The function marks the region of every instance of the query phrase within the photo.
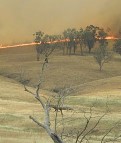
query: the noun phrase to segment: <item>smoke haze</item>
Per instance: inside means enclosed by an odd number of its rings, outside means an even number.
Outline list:
[[[34,38],[32,34],[40,30],[46,33],[51,34],[61,34],[65,28],[76,28],[85,27],[88,25],[92,24],[98,26],[104,27],[105,28],[110,27],[111,29],[111,33],[117,33],[119,29],[121,26],[121,13],[120,11],[121,1],[119,0],[69,0],[0,0],[0,44],[12,44],[17,43],[28,42],[26,41],[32,42]]]

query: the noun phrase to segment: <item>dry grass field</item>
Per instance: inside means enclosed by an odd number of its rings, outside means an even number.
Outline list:
[[[93,114],[100,116],[106,112],[106,104],[108,104],[109,111],[99,125],[94,131],[91,138],[91,143],[98,143],[105,129],[110,129],[116,122],[121,120],[121,60],[121,55],[114,54],[113,58],[109,63],[105,64],[102,72],[99,71],[99,68],[93,57],[93,54],[90,55],[85,52],[85,56],[75,55],[68,56],[62,54],[62,51],[56,50],[49,58],[49,64],[45,68],[44,77],[44,81],[42,87],[42,94],[46,96],[51,96],[55,90],[59,90],[65,88],[69,88],[73,89],[71,95],[65,99],[65,104],[66,104],[74,108],[74,110],[78,109],[78,113],[75,112],[73,117],[74,119],[71,124],[67,124],[66,130],[70,130],[74,127],[76,132],[80,124],[81,129],[85,125],[84,115],[81,110],[89,110],[92,105],[94,105]],[[43,119],[42,109],[40,108],[39,104],[30,94],[25,92],[23,87],[20,82],[22,77],[24,80],[29,79],[30,81],[28,85],[31,90],[33,90],[37,83],[40,73],[44,57],[42,55],[40,61],[36,61],[36,53],[34,47],[19,47],[21,48],[0,49],[0,143],[51,143],[51,140],[46,134],[43,130],[36,125],[29,119],[29,115],[37,116],[39,119]],[[113,136],[121,134],[121,122],[119,122],[118,126],[108,135],[108,139],[113,138]],[[63,111],[66,117],[72,117],[72,112]],[[51,111],[52,119],[54,116],[54,110]],[[79,122],[75,122],[75,118],[78,118]],[[93,125],[96,119],[95,119],[90,123]],[[119,143],[121,142],[121,140],[118,140]]]

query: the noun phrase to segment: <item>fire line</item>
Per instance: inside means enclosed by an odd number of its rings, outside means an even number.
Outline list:
[[[38,43],[27,43],[25,44],[20,44],[14,45],[2,46],[0,48],[11,48],[24,46],[34,45]]]
[[[34,45],[41,44],[41,42],[39,43],[32,42],[32,43],[21,44],[11,45],[4,46],[0,46],[0,48],[11,48],[18,47],[29,46]],[[68,39],[64,39],[62,40],[58,40],[50,42],[44,42],[46,43],[50,43],[48,44],[53,43],[67,42],[70,40]],[[113,36],[108,36],[104,39],[111,40],[112,40],[121,39]]]

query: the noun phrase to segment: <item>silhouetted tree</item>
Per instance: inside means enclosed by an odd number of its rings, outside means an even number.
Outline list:
[[[40,59],[40,54],[41,54],[43,49],[41,47],[42,42],[41,44],[42,40],[43,35],[44,37],[44,32],[40,31],[36,32],[35,34],[33,34],[35,37],[34,42],[36,43],[36,47],[37,57],[37,61],[41,60]]]
[[[117,39],[119,40],[116,40],[113,46],[114,51],[121,55],[121,39]]]
[[[83,56],[83,45],[85,45],[83,36],[84,32],[83,34],[84,31],[81,27],[80,30],[78,32],[78,39],[81,51],[81,55]]]
[[[69,40],[65,42],[67,42],[66,47],[67,45],[67,55],[69,51],[69,54],[73,53],[72,52],[72,47],[74,49],[74,53],[75,55],[77,45],[76,41],[77,37],[77,32],[75,28],[71,29],[69,28],[63,32],[64,38]]]
[[[97,37],[100,44],[101,45],[103,45],[107,43],[107,39],[105,38],[109,35],[103,30],[105,29],[101,29],[99,28]]]
[[[96,34],[98,27],[96,27],[92,25],[88,26],[87,26],[83,33],[83,35],[84,43],[88,46],[89,50],[89,54],[90,53],[92,48],[93,48],[96,41]]]
[[[44,35],[44,33],[40,31],[38,33],[37,31],[35,35],[34,33],[35,37],[35,40],[34,40],[36,44],[37,42],[36,46],[37,56],[37,61],[41,60],[40,59],[40,54],[43,54],[45,56],[45,60],[48,64],[48,58],[54,50],[55,48],[59,46],[60,42],[59,41],[59,36],[57,35],[47,35],[49,34]]]

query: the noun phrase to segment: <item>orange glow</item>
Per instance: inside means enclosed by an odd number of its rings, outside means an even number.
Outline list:
[[[104,39],[110,40],[114,40],[119,39],[119,38],[112,36],[108,36]]]
[[[39,44],[41,44],[41,42],[39,43],[32,42],[32,43],[21,44],[11,45],[4,46],[0,45],[0,48],[8,48],[21,47],[34,45]],[[45,42],[50,44],[53,43],[66,42],[70,41],[68,40],[70,39],[65,39],[61,40],[57,40],[50,42]]]
[[[0,48],[9,48],[20,47],[32,45],[36,45],[38,43],[25,43],[27,44],[22,44],[12,45],[2,46],[1,44]]]
[[[41,44],[41,42],[39,43],[32,42],[32,43],[21,44],[11,45],[4,46],[0,45],[0,48],[8,48],[21,47],[34,45]],[[68,42],[71,40],[67,39],[63,39],[61,40],[57,40],[50,42],[51,41],[47,42],[45,42],[50,44],[53,43],[57,43],[64,42]],[[121,39],[113,36],[108,36],[104,39],[111,40],[112,40]]]

